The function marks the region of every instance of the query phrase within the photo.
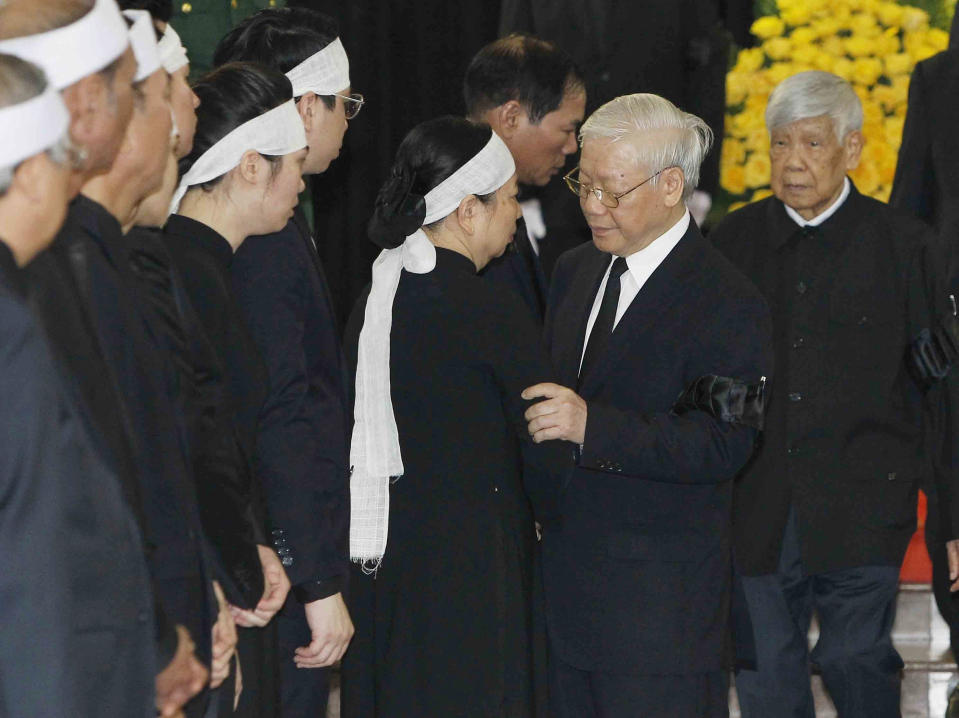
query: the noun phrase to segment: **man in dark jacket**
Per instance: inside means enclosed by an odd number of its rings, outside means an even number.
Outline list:
[[[531,36],[512,35],[487,45],[473,59],[465,75],[463,92],[469,119],[488,123],[507,145],[512,153],[521,187],[545,187],[564,167],[567,156],[577,151],[576,132],[584,117],[586,98],[583,81],[571,58],[559,48]],[[484,271],[484,276],[518,293],[539,322],[545,315],[547,287],[539,256],[541,242],[549,240],[539,199],[532,197],[520,200],[524,217],[506,254],[491,261]]]
[[[324,669],[340,659],[354,631],[343,598],[348,573],[349,479],[348,454],[351,408],[347,407],[342,352],[326,277],[304,213],[298,208],[288,225],[277,234],[248,237],[234,256],[232,267],[235,294],[269,372],[271,390],[258,418],[254,465],[264,487],[273,540],[294,589],[277,618],[279,636],[281,713],[284,718],[321,715],[327,706],[330,673]],[[256,61],[278,69],[289,76],[310,147],[303,169],[306,174],[322,174],[339,153],[348,122],[362,108],[362,96],[351,93],[347,59],[332,19],[300,7],[261,11],[240,24],[222,40],[215,53],[215,64],[241,60]]]
[[[761,380],[771,372],[771,334],[768,308],[754,286],[702,238],[686,207],[712,135],[703,121],[653,94],[618,97],[595,112],[583,125],[581,164],[571,180],[594,240],[560,257],[552,280],[545,334],[562,385],[542,384],[526,389],[524,398],[546,397],[526,412],[535,441],[563,439],[579,446],[578,465],[565,492],[558,521],[543,526],[543,560],[551,661],[551,704],[559,718],[698,718],[727,715],[727,682],[722,663],[730,590],[730,521],[733,478],[750,457],[761,425]]]
[[[8,718],[73,715],[79,718],[113,715],[147,718],[155,715],[154,690],[155,661],[152,597],[140,534],[118,480],[103,459],[78,404],[59,375],[44,333],[29,307],[23,267],[49,244],[64,219],[70,195],[69,115],[57,93],[44,94],[48,82],[37,67],[12,56],[0,54],[0,397],[0,595],[0,624],[4,625],[0,651],[0,713]]]
[[[729,215],[711,235],[719,248],[758,285],[773,309],[777,374],[772,386],[764,443],[737,483],[734,517],[734,548],[756,641],[756,668],[737,672],[736,685],[744,717],[812,716],[809,659],[818,666],[840,716],[899,716],[901,661],[891,641],[900,563],[914,529],[918,483],[928,472],[935,472],[943,510],[944,538],[954,538],[956,478],[950,460],[929,462],[930,446],[955,446],[959,438],[934,433],[946,425],[955,383],[939,379],[948,360],[934,353],[944,320],[955,312],[937,273],[939,262],[928,230],[915,220],[858,193],[845,174],[857,166],[862,146],[860,102],[849,83],[826,72],[803,72],[784,81],[771,94],[765,116],[771,139],[771,186],[776,195]],[[819,613],[820,637],[810,657],[806,644],[811,611]]]

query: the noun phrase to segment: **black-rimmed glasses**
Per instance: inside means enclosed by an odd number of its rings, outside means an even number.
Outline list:
[[[564,176],[564,180],[569,189],[581,199],[585,199],[591,194],[602,204],[611,209],[618,207],[621,198],[649,182],[668,168],[663,168],[632,188],[618,194],[581,182],[578,178],[579,168],[577,167]]]
[[[344,101],[345,116],[347,120],[355,118],[359,113],[365,101],[363,95],[358,93],[353,93],[349,95],[345,95],[334,93],[334,96],[339,97]]]

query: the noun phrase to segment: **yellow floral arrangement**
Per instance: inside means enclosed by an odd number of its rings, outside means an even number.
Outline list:
[[[851,82],[863,104],[865,144],[860,165],[851,175],[861,193],[887,202],[891,190],[906,110],[910,77],[915,64],[947,48],[949,36],[944,30],[930,26],[929,16],[924,10],[889,0],[778,0],[778,13],[757,18],[750,31],[761,42],[756,47],[742,49],[727,77],[725,135],[721,155],[720,185],[731,197],[730,211],[769,195],[769,140],[763,117],[769,94],[780,81],[803,70],[821,70],[834,73]]]

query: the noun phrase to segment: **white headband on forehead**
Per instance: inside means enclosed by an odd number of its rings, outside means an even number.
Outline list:
[[[129,30],[130,43],[137,63],[137,71],[134,77],[134,82],[139,82],[145,79],[161,68],[161,64],[156,36],[156,32],[151,14],[144,10],[126,10],[122,14],[133,23]]]
[[[202,154],[182,178],[172,200],[170,212],[175,213],[189,187],[205,183],[221,176],[238,166],[244,154],[252,150],[262,154],[276,156],[288,154],[307,147],[307,143],[304,126],[292,99],[271,110],[238,126]]]
[[[49,85],[43,93],[22,103],[16,105],[0,108],[0,167],[13,167],[20,162],[52,147],[65,136],[68,130],[70,117],[57,89]]]
[[[62,90],[83,78],[103,69],[123,54],[129,43],[128,28],[114,0],[97,0],[92,10],[72,24],[46,32],[0,41],[0,52],[15,55],[32,62],[43,68],[50,83],[58,90]]]
[[[351,484],[350,556],[368,572],[374,572],[384,557],[388,531],[390,483],[403,475],[404,469],[391,397],[390,368],[390,337],[392,325],[392,308],[402,270],[422,274],[432,271],[436,262],[436,249],[420,228],[398,248],[382,251],[374,263],[372,285],[365,309],[364,323],[360,334],[355,389],[354,426],[350,450]],[[462,201],[471,195],[487,195],[501,188],[515,174],[515,163],[506,145],[494,132],[489,142],[480,152],[425,196],[426,212],[424,224],[434,223],[456,211]]]
[[[158,44],[160,58],[164,68],[171,75],[179,70],[189,64],[189,61],[186,48],[182,44],[180,37],[173,27],[168,23],[161,39]]]
[[[318,95],[332,95],[350,87],[349,70],[349,61],[339,37],[285,74],[292,84],[294,97],[299,97],[307,92],[312,92]]]

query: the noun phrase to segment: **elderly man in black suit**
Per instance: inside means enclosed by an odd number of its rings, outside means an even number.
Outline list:
[[[950,460],[930,462],[931,446],[956,446],[957,438],[934,433],[951,423],[947,414],[955,384],[940,379],[949,361],[936,350],[954,310],[937,274],[937,257],[927,229],[920,222],[859,193],[845,174],[857,166],[862,146],[862,106],[851,85],[835,75],[810,70],[784,80],[771,94],[766,111],[774,196],[732,213],[713,232],[714,243],[759,286],[773,310],[777,375],[772,385],[764,443],[738,483],[734,511],[734,548],[756,641],[756,670],[739,670],[736,685],[744,718],[813,717],[807,634],[812,611],[819,613],[820,637],[810,659],[819,667],[840,716],[899,716],[901,660],[891,641],[899,568],[915,525],[917,487],[922,476],[934,473],[943,499],[944,538],[955,538],[956,504],[947,500],[957,484]]]
[[[507,145],[514,159],[521,190],[546,186],[563,169],[567,157],[577,151],[576,133],[585,113],[586,96],[583,79],[569,56],[560,48],[534,37],[515,34],[488,44],[473,57],[465,76],[463,90],[469,119],[488,123]],[[484,276],[517,292],[540,323],[546,313],[547,283],[540,259],[540,242],[549,240],[540,202],[536,196],[519,199],[524,221],[518,227],[511,246],[504,255],[491,261],[484,271]]]
[[[551,662],[551,701],[560,718],[623,717],[697,718],[727,715],[722,653],[729,604],[732,479],[751,456],[761,422],[761,379],[772,371],[769,309],[756,289],[702,237],[686,206],[712,135],[705,123],[657,95],[637,94],[617,98],[596,111],[582,127],[582,161],[569,180],[592,231],[593,241],[567,253],[556,263],[544,332],[563,386],[543,384],[526,389],[524,398],[546,397],[528,410],[529,428],[536,441],[563,439],[580,446],[578,464],[563,498],[559,520],[543,527],[543,556]]]

